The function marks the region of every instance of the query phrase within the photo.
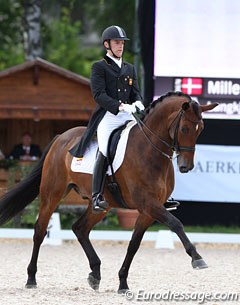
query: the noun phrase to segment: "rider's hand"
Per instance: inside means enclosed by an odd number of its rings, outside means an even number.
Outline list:
[[[138,100],[139,101],[135,101],[132,105],[133,105],[138,108],[139,108],[142,112],[145,108],[142,102]]]
[[[120,103],[119,110],[119,111],[123,111],[128,113],[131,114],[136,112],[136,108],[135,105],[126,104],[122,103],[121,105]]]

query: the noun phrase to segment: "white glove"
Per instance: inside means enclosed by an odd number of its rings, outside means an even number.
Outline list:
[[[139,108],[139,109],[143,111],[145,108],[142,102],[138,100],[139,101],[135,101],[132,105],[134,105],[134,106]]]
[[[123,111],[128,113],[131,114],[136,112],[136,108],[134,104],[121,104],[119,108],[120,111]]]

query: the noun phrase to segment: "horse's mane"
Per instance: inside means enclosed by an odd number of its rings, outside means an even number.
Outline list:
[[[161,96],[157,99],[151,102],[149,106],[145,109],[146,114],[150,112],[149,111],[155,107],[158,103],[163,101],[166,98],[174,96],[182,97],[186,97],[189,101],[191,101],[191,97],[189,95],[179,91],[175,91],[177,92],[169,92]]]
[[[174,92],[169,92],[161,96],[157,99],[153,101],[150,104],[145,110],[145,115],[147,115],[157,104],[161,102],[166,98],[174,96],[183,97],[187,97],[185,98],[189,101],[187,102],[193,102],[192,104],[194,113],[198,116],[200,117],[199,108],[199,104],[191,99],[191,96],[182,92],[178,91]]]

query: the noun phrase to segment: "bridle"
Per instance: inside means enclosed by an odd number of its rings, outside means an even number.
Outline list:
[[[151,135],[156,139],[165,145],[169,149],[170,149],[172,153],[174,152],[178,155],[182,152],[186,151],[189,152],[194,152],[195,150],[195,146],[180,146],[178,140],[178,135],[180,123],[184,113],[184,109],[180,109],[178,113],[172,122],[169,128],[169,132],[171,131],[170,130],[174,124],[175,123],[173,142],[171,145],[162,139],[153,132],[136,114],[133,114],[137,122],[139,128],[149,143],[159,152],[164,156],[169,159],[172,160],[173,158],[172,154],[168,154],[164,152],[152,142],[152,141],[148,136],[145,130]],[[187,120],[193,123],[198,123],[203,120],[201,119],[194,121],[189,118],[188,119],[185,115],[186,120]],[[144,131],[143,126],[145,129]]]

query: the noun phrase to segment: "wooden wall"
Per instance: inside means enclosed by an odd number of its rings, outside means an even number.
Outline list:
[[[32,134],[33,139],[33,143],[40,145],[42,151],[54,136],[74,127],[86,125],[96,105],[92,96],[89,80],[55,65],[41,59],[35,61],[27,62],[0,72],[0,148],[6,156],[10,153],[14,145],[21,143],[23,133],[28,132]],[[0,175],[0,191],[5,192],[7,184],[7,172],[1,168]],[[79,196],[71,192],[65,201],[71,204],[82,202]]]
[[[21,65],[13,67],[7,70],[0,72],[0,147],[4,154],[8,155],[14,145],[20,143],[23,132],[30,132],[33,137],[33,143],[39,144],[43,150],[55,135],[77,126],[86,125],[96,105],[92,96],[89,80],[61,68],[48,62],[39,59],[33,62],[27,62]]]
[[[88,120],[91,113],[95,107],[89,84],[84,84],[44,69],[39,67],[36,73],[34,67],[30,69],[17,72],[0,78],[0,86],[1,90],[0,97],[0,118],[16,118],[27,119],[33,118],[36,120],[47,119],[62,120],[60,119],[75,120],[79,119]]]
[[[72,120],[60,121],[56,120],[42,120],[38,122],[31,120],[27,119],[23,120],[18,119],[12,120],[8,119],[6,120],[0,120],[0,147],[4,154],[8,155],[15,144],[21,143],[21,137],[24,132],[30,132],[33,137],[33,143],[40,145],[42,149],[51,141],[54,136],[63,132],[71,128],[78,126],[86,126],[87,122],[79,120],[78,121]]]
[[[44,149],[47,144],[51,141],[54,136],[63,132],[71,128],[78,126],[85,126],[88,122],[76,121],[70,121],[44,120],[37,122],[28,119],[22,120],[9,120],[0,120],[0,147],[6,156],[9,154],[14,145],[20,143],[22,134],[27,131],[33,135],[33,143],[39,144],[42,150]],[[87,201],[82,199],[81,196],[77,194],[72,190],[67,197],[62,201],[63,204],[70,205],[87,204]],[[8,185],[8,173],[5,169],[0,169],[0,197],[6,192]]]

